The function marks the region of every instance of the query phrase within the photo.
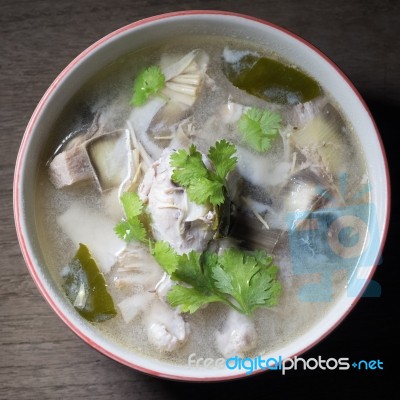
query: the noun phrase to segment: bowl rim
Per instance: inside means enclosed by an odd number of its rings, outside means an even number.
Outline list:
[[[242,378],[250,375],[243,372],[228,376],[220,376],[216,375],[211,377],[183,376],[166,373],[161,373],[155,369],[150,369],[121,358],[103,347],[88,336],[71,321],[64,311],[57,305],[43,283],[37,271],[34,260],[29,251],[22,227],[23,223],[21,215],[20,194],[19,185],[23,162],[26,157],[26,148],[35,125],[50,96],[56,89],[60,83],[78,63],[104,43],[128,31],[153,22],[178,17],[201,15],[210,15],[235,17],[260,23],[281,32],[302,43],[320,56],[324,61],[332,66],[354,93],[371,121],[380,146],[380,153],[383,159],[387,191],[386,213],[378,255],[374,261],[369,275],[360,291],[349,306],[336,322],[317,339],[290,357],[290,359],[309,350],[331,333],[347,316],[358,302],[367,287],[369,282],[375,271],[379,259],[386,241],[389,223],[391,202],[391,192],[388,162],[380,134],[377,126],[367,105],[351,81],[334,62],[315,46],[296,34],[280,26],[265,20],[244,14],[227,11],[211,10],[187,10],[160,14],[145,18],[126,25],[108,34],[95,42],[84,50],[67,65],[53,81],[40,100],[29,121],[21,142],[16,161],[13,188],[13,202],[14,218],[18,240],[24,260],[31,276],[42,295],[49,304],[53,310],[74,333],[97,351],[118,362],[136,370],[153,376],[180,381],[224,381]],[[251,375],[266,372],[263,370],[256,370]]]

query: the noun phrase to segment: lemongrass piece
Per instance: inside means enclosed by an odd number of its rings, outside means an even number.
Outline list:
[[[127,124],[127,125],[130,131],[131,138],[134,146],[138,149],[141,157],[144,163],[148,167],[149,167],[153,164],[153,160],[147,152],[142,145],[137,139],[135,131],[130,121],[128,119]]]
[[[199,74],[182,74],[184,75],[179,75],[169,81],[172,82],[181,84],[198,85],[201,83],[201,75]]]
[[[174,136],[172,135],[168,135],[170,136],[154,136],[154,139],[157,140],[170,140],[174,138]]]
[[[166,82],[166,87],[179,93],[186,94],[192,96],[196,96],[198,87],[196,86],[179,83],[171,82]]]
[[[197,63],[193,62],[184,70],[185,74],[198,72],[199,67],[198,67]]]
[[[135,174],[132,180],[132,184],[136,184],[140,175],[141,172],[142,162],[140,162],[137,169]]]
[[[144,148],[147,154],[154,160],[160,157],[163,150],[148,138],[148,130],[150,125],[157,113],[164,107],[167,102],[167,98],[158,96],[153,98],[143,105],[138,107],[134,107],[128,118],[127,125],[131,132],[132,140],[134,147],[139,149],[143,158],[146,158],[142,154]]]
[[[190,64],[191,64],[198,53],[199,51],[200,50],[196,49],[188,53],[176,62],[172,64],[167,67],[162,68],[162,71],[165,77],[165,80],[168,81],[174,78],[179,75],[188,68]]]
[[[168,87],[165,87],[162,91],[162,93],[171,99],[171,102],[177,102],[187,107],[189,107],[193,105],[196,99],[194,96],[178,92]]]
[[[140,153],[138,149],[136,148],[135,147],[132,151],[132,159],[136,170],[140,168]]]

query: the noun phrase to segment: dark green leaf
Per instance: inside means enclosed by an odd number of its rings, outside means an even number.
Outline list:
[[[286,104],[304,103],[318,97],[322,92],[320,85],[312,78],[297,68],[283,63],[277,60],[253,55],[246,55],[236,62],[232,63],[224,62],[223,66],[224,72],[233,85],[253,95],[271,102]]]
[[[75,256],[69,264],[69,271],[65,278],[65,281],[63,285],[66,295],[72,304],[76,303],[77,297],[83,287],[85,295],[81,305],[74,305],[79,314],[90,322],[101,322],[114,317],[117,313],[111,296],[108,292],[106,283],[103,275],[100,271],[95,261],[92,257],[87,246],[80,244],[77,252]]]

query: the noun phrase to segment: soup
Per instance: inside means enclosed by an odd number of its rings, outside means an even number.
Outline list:
[[[321,318],[343,292],[362,252],[366,234],[363,225],[345,216],[342,210],[357,207],[367,216],[369,203],[368,178],[363,156],[352,128],[323,85],[274,53],[269,53],[245,41],[223,37],[198,36],[146,48],[118,59],[95,76],[75,95],[54,126],[54,138],[44,153],[37,195],[37,219],[43,251],[54,278],[77,312],[105,335],[131,351],[178,364],[186,364],[190,354],[211,358],[268,354],[305,332]]]

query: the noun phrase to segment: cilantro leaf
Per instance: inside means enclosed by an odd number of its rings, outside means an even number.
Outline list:
[[[204,163],[202,154],[197,149],[195,145],[191,145],[188,152],[182,149],[172,154],[170,158],[170,164],[173,169],[171,180],[177,184],[187,189],[187,192],[190,199],[198,204],[211,204],[215,206],[221,205],[225,200],[225,194],[226,178],[228,173],[235,168],[237,161],[236,157],[233,157],[236,151],[235,147],[224,139],[216,143],[215,147],[211,147],[209,151],[209,159],[212,164],[209,170]]]
[[[149,236],[143,222],[145,220],[144,205],[137,193],[131,192],[124,192],[120,199],[123,206],[126,218],[121,220],[114,228],[114,231],[118,237],[127,242],[130,242],[134,240],[143,242],[147,242]]]
[[[173,286],[167,295],[167,300],[172,307],[180,306],[182,311],[192,313],[196,311],[203,305],[214,302],[225,302],[224,297],[220,296],[213,283],[210,267],[215,259],[210,255],[205,257],[200,253],[192,251],[187,254],[182,254],[179,258],[178,266],[171,275],[171,279],[179,283]],[[208,260],[208,263],[204,263],[204,260]],[[192,287],[187,287],[188,284]],[[180,285],[183,283],[185,286]]]
[[[172,154],[170,158],[170,165],[174,168],[172,176],[172,180],[177,183],[184,187],[189,186],[193,180],[205,177],[208,175],[208,171],[202,160],[202,154],[197,150],[195,145],[191,145],[189,149],[189,153],[182,149]]]
[[[241,251],[237,249],[227,249],[219,259],[218,265],[213,270],[213,277],[215,281],[215,286],[223,293],[230,295],[236,301],[239,308],[245,314],[250,315],[257,308],[263,306],[271,306],[276,304],[281,291],[281,285],[276,279],[277,267],[273,265],[270,258],[266,253],[260,252],[255,253]]]
[[[174,285],[171,289],[167,294],[167,300],[169,304],[173,307],[177,307],[179,306],[182,312],[187,312],[192,313],[196,312],[199,308],[207,304],[214,302],[220,302],[221,298],[216,295],[212,294],[206,294],[201,292],[194,288],[190,288],[179,285]]]
[[[147,233],[145,228],[143,224],[136,216],[127,220],[122,220],[113,228],[118,237],[127,242],[130,242],[134,240],[143,242],[147,242]]]
[[[276,280],[277,268],[272,262],[272,258],[263,251],[256,251],[252,252],[232,248],[224,251],[221,256],[207,251],[202,254],[194,251],[187,254],[177,255],[175,252],[174,269],[170,278],[178,283],[170,289],[167,295],[167,302],[174,307],[180,306],[183,312],[193,313],[205,304],[217,302],[222,302],[247,315],[251,315],[256,308],[276,305],[281,291],[281,284]]]
[[[138,216],[142,213],[143,209],[143,203],[136,192],[126,192],[124,193],[123,193],[120,199],[124,209],[125,214],[128,219],[131,218]]]
[[[214,166],[216,172],[220,179],[223,180],[225,179],[228,173],[234,169],[237,163],[237,157],[233,157],[236,152],[235,146],[225,140],[220,141],[216,142],[215,147],[211,147],[208,153],[208,157],[212,162]]]
[[[162,89],[165,87],[165,77],[161,70],[159,66],[150,66],[144,70],[138,75],[134,81],[133,88],[133,95],[130,103],[135,106],[139,106],[145,103],[148,99],[151,96],[158,93]]]
[[[218,181],[213,180],[208,178],[201,178],[197,179],[193,179],[187,190],[189,197],[193,201],[198,204],[206,204],[209,202],[214,205],[220,205],[225,202],[224,188],[224,184]]]
[[[243,139],[249,147],[259,152],[263,152],[267,151],[272,147],[272,143],[279,135],[279,130],[282,122],[280,114],[269,110],[264,110],[256,108],[250,108],[240,117],[238,124],[238,130],[242,133]]]
[[[194,287],[203,293],[209,293],[213,291],[213,282],[210,275],[203,268],[200,261],[201,257],[201,253],[194,251],[192,251],[186,254],[182,254],[179,258],[179,262],[176,269],[171,275],[171,279],[175,281],[180,281],[190,285]]]
[[[152,249],[152,253],[154,257],[159,264],[167,273],[171,275],[176,269],[178,265],[179,259],[180,257],[168,243],[163,241],[158,241],[154,243],[154,248]]]

